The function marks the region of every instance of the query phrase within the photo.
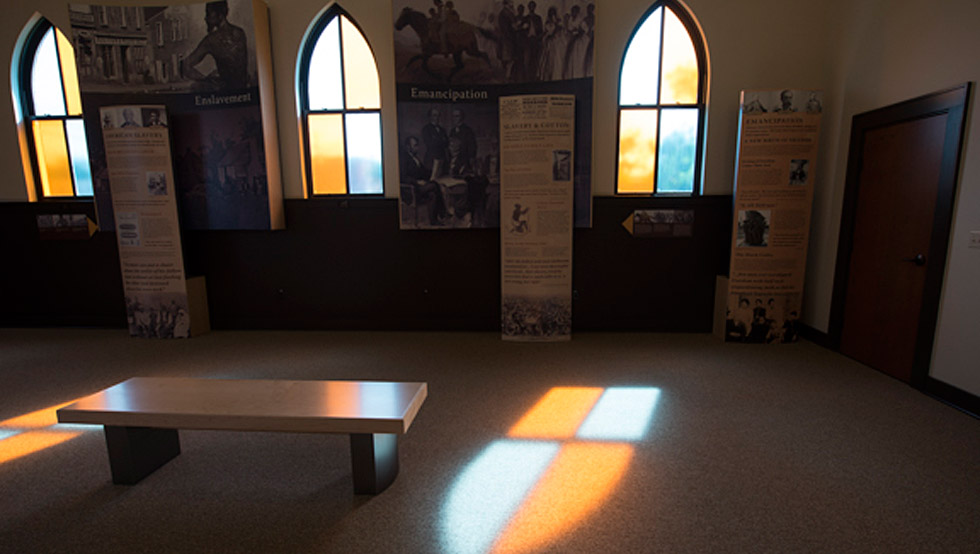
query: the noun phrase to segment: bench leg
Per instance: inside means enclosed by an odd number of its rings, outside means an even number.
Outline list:
[[[179,454],[180,450],[178,431],[174,429],[159,429],[140,427],[123,427],[105,425],[104,429],[113,483],[129,485],[135,484]]]
[[[398,472],[397,434],[350,434],[353,482],[355,494],[377,494],[385,490],[394,480]]]

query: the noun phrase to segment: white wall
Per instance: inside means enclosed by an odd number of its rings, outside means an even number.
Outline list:
[[[980,77],[980,35],[974,28],[980,17],[980,3],[973,0],[941,0],[927,5],[909,0],[829,0],[816,4],[809,0],[687,0],[707,39],[710,64],[707,135],[705,148],[704,193],[730,194],[733,181],[739,90],[750,88],[810,88],[826,90],[825,113],[817,173],[803,321],[825,332],[828,326],[851,116],[855,114]],[[980,395],[980,371],[968,362],[980,358],[980,341],[971,340],[980,329],[980,295],[969,288],[980,281],[980,250],[966,249],[968,230],[980,228],[980,162],[975,141],[969,142],[960,184],[933,369],[935,377]],[[652,0],[597,0],[594,150],[594,193],[601,196],[614,193],[618,75],[626,40]],[[284,190],[287,198],[303,197],[294,88],[295,64],[303,34],[311,21],[328,4],[320,0],[269,0]],[[363,28],[377,57],[382,89],[386,185],[389,196],[396,192],[397,153],[391,0],[352,0],[340,3]],[[0,21],[0,59],[5,87],[9,87],[9,65],[15,39],[35,9],[66,31],[69,27],[65,0],[15,0]],[[0,184],[0,201],[26,199],[10,102],[0,101],[0,160],[8,172]],[[122,1],[118,4],[146,4],[150,1]]]
[[[836,54],[833,93],[840,98],[840,117],[836,137],[830,137],[836,151],[831,168],[833,175],[825,188],[818,189],[812,230],[806,311],[811,325],[826,331],[828,321],[846,168],[851,117],[856,114],[971,81],[980,82],[980,34],[976,31],[980,16],[980,3],[973,0],[940,0],[926,4],[911,0],[865,0],[856,4],[847,4],[842,14],[843,32]],[[968,124],[947,261],[947,266],[930,374],[934,378],[980,396],[980,277],[980,249],[968,249],[969,230],[980,230],[980,145],[973,134],[980,126],[980,112],[972,110],[967,113]]]
[[[812,10],[808,4],[773,0],[757,0],[741,7],[728,0],[691,0],[688,4],[701,23],[708,41],[711,67],[704,189],[707,194],[730,194],[733,176],[738,94],[742,88],[776,87],[823,88],[830,82],[831,68],[827,54],[829,30],[832,22],[827,10]],[[640,17],[649,7],[652,0],[601,0],[597,1],[594,185],[596,195],[612,195],[615,180],[616,118],[619,67],[627,40]],[[327,4],[321,0],[269,0],[284,189],[286,198],[303,197],[301,178],[294,83],[296,57],[307,26]],[[352,0],[340,4],[354,17],[365,32],[377,58],[381,82],[385,152],[397,152],[391,0]],[[69,29],[65,0],[17,0],[0,23],[0,62],[4,70],[4,86],[9,88],[9,66],[14,40],[35,9],[65,31]],[[10,103],[2,101],[0,105],[0,154],[12,169],[17,146]],[[23,178],[12,170],[8,179],[0,183],[0,200],[26,200]],[[386,190],[392,195],[397,193],[397,156],[389,155],[386,160]],[[153,0],[123,1],[112,2],[120,4],[151,4]]]

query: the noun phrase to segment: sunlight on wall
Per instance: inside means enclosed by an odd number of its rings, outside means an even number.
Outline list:
[[[91,426],[82,426],[58,424],[56,411],[72,402],[67,402],[19,416],[0,422],[0,464],[38,452],[73,439],[92,428]]]
[[[660,389],[648,387],[555,387],[548,392],[508,431],[508,437],[522,440],[496,440],[463,470],[451,488],[444,506],[441,531],[445,552],[468,554],[535,552],[578,527],[589,515],[599,510],[624,478],[634,453],[633,445],[622,441],[639,441],[647,434]]]

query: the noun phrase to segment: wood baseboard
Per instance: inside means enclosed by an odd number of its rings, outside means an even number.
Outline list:
[[[800,336],[805,339],[818,345],[826,348],[834,350],[830,345],[829,335],[810,326],[803,323],[800,327]]]
[[[927,377],[921,390],[927,394],[942,402],[962,411],[975,418],[980,419],[980,397],[938,380],[931,377]]]

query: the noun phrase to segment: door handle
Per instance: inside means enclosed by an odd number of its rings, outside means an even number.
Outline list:
[[[903,261],[909,262],[913,263],[918,266],[924,266],[926,262],[925,258],[922,254],[918,254],[912,258],[903,259]]]

